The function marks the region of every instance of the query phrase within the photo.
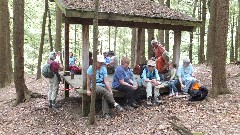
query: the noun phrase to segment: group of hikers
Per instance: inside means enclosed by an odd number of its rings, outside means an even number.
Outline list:
[[[146,96],[147,100],[146,104],[150,106],[156,104],[158,105],[162,103],[160,95],[158,86],[167,80],[168,82],[169,96],[178,96],[180,91],[183,94],[189,94],[193,87],[199,90],[200,86],[195,77],[194,73],[194,69],[188,58],[183,60],[183,64],[178,67],[175,63],[169,61],[169,54],[161,43],[153,39],[151,43],[155,53],[155,57],[148,61],[142,70],[140,76],[140,80],[136,80],[134,76],[133,72],[129,67],[130,59],[124,56],[121,60],[120,65],[118,65],[118,58],[114,56],[114,52],[109,52],[109,54],[104,52],[103,55],[97,55],[96,88],[96,93],[102,96],[102,109],[104,118],[110,118],[111,116],[109,110],[109,103],[113,105],[119,112],[126,110],[133,110],[138,107],[143,102],[139,94],[140,90],[140,86],[143,85],[146,89]],[[56,101],[57,94],[59,81],[58,76],[54,76],[54,78],[49,79],[50,84],[50,88],[48,93],[49,107],[52,108],[52,107],[57,108]],[[114,89],[125,93],[125,103],[124,108],[115,101],[113,96],[112,89]],[[90,96],[91,94],[92,78],[92,66],[91,64],[87,70],[87,95]],[[113,68],[114,72],[112,84],[109,84],[108,75],[108,69]],[[54,53],[51,52],[49,58],[49,63],[54,61],[56,57]],[[60,70],[60,65],[54,71]],[[195,83],[198,84],[196,87]],[[180,87],[180,89],[177,88]]]

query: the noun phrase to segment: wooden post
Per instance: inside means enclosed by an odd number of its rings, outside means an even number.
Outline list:
[[[85,93],[87,88],[87,77],[86,79],[87,74],[87,70],[89,66],[89,25],[82,25],[82,89],[83,93]],[[82,116],[87,116],[89,114],[90,110],[90,96],[88,96],[85,94],[83,94],[82,99]]]
[[[135,65],[139,64],[143,64],[141,62],[141,56],[140,58],[141,54],[141,38],[142,30],[144,29],[140,28],[137,28],[136,32],[137,31],[136,41],[138,42],[136,42],[135,51]]]
[[[65,49],[64,54],[65,58],[64,59],[65,71],[69,71],[69,24],[67,23],[65,23]],[[65,89],[65,98],[68,98],[69,96],[69,84],[65,82],[64,81]]]
[[[173,54],[173,62],[177,64],[178,65],[179,65],[180,55],[180,51],[181,37],[181,31],[174,31],[174,39]]]

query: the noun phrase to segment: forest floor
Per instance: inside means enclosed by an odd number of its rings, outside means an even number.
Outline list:
[[[101,117],[101,112],[99,111],[96,118],[96,124],[92,125],[88,125],[88,117],[81,117],[81,99],[74,91],[70,91],[70,99],[64,99],[63,83],[61,84],[58,99],[63,105],[62,107],[56,110],[48,108],[47,103],[46,94],[48,90],[48,80],[44,78],[37,81],[33,75],[26,76],[26,83],[29,89],[34,92],[40,93],[42,96],[35,98],[31,98],[30,102],[23,103],[15,107],[12,107],[16,96],[15,91],[14,84],[4,89],[0,89],[1,93],[0,98],[0,134],[71,134],[167,134],[172,135],[179,134],[173,124],[181,125],[192,132],[201,134],[222,135],[226,134],[231,135],[236,134],[240,134],[240,71],[240,67],[236,65],[227,65],[227,84],[232,93],[225,95],[221,95],[216,98],[209,97],[205,100],[200,102],[190,102],[185,98],[175,99],[169,98],[167,94],[163,95],[163,99],[167,102],[159,106],[147,107],[143,105],[133,111],[125,111],[121,113],[114,113],[112,118],[107,120]],[[211,69],[205,65],[194,65],[196,70],[196,75],[202,84],[208,87],[211,87]]]

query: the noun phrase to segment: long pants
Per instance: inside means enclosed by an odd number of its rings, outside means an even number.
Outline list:
[[[117,89],[115,90],[121,91],[127,94],[125,95],[126,99],[126,105],[127,105],[131,106],[133,103],[133,102],[138,100],[139,96],[139,90],[140,92],[139,86],[135,91],[132,87],[124,85],[120,85],[114,89]]]
[[[48,93],[48,100],[56,100],[59,88],[59,83],[58,78],[56,74],[55,73],[53,78],[49,78],[49,84],[50,82]]]
[[[113,97],[113,94],[108,90],[104,87],[100,86],[96,86],[96,94],[98,94],[102,96],[102,108],[103,114],[109,113],[109,107],[108,103],[110,103],[114,105],[115,103],[115,101]]]
[[[178,89],[175,87],[177,86],[179,82],[178,79],[176,80],[172,80],[168,82],[169,91],[170,93],[174,92],[178,92]]]
[[[194,83],[195,81],[196,83],[196,78],[192,77],[188,77],[190,78],[182,79],[183,86],[184,84],[185,86],[183,90],[183,92],[189,93],[187,92],[190,90],[191,90]]]
[[[155,86],[155,85],[150,82],[144,82],[143,84],[146,88],[147,98],[151,96],[152,97],[153,97],[152,92],[152,87]],[[154,88],[154,97],[158,97],[160,94],[159,93],[159,89]]]

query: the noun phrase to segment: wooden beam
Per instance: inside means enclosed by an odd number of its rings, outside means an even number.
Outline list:
[[[152,29],[168,30],[172,30],[189,31],[193,31],[195,30],[195,26],[188,26],[180,24],[175,24],[170,22],[166,23],[160,21],[160,22],[151,23],[149,22],[139,22],[129,21],[115,20],[99,19],[98,23],[100,27],[101,26],[106,26],[123,27],[139,28]],[[72,24],[81,24],[92,25],[93,23],[93,19],[89,18],[83,18],[69,17],[63,16],[63,20],[61,21],[66,22]]]
[[[180,51],[181,37],[181,31],[174,31],[174,39],[173,54],[173,62],[177,64],[178,67],[179,65],[180,55]]]
[[[136,31],[137,37],[136,35],[136,39],[135,54],[135,65],[139,64],[143,64],[141,62],[141,56],[140,58],[141,54],[141,45],[142,45],[141,41],[142,33],[143,29],[141,28],[137,28]]]
[[[65,28],[64,26],[65,32],[65,39],[64,37],[65,41],[65,46],[64,57],[65,57],[64,59],[65,71],[69,71],[69,24],[67,23],[65,23]],[[69,97],[69,84],[65,83],[65,98]]]
[[[89,25],[82,25],[82,77],[83,75],[82,80],[82,90],[83,92],[86,91],[87,87],[87,77],[86,79],[87,74],[87,70],[89,66],[89,45],[90,47],[89,42]],[[82,96],[82,114],[83,116],[87,116],[89,114],[90,110],[90,97],[85,94],[85,95]]]

